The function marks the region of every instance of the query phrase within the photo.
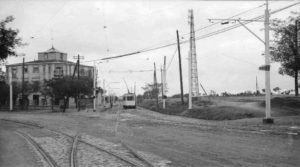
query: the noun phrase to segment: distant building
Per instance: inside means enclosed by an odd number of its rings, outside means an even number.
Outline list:
[[[42,87],[45,81],[54,78],[65,76],[69,76],[73,75],[74,70],[76,63],[67,60],[67,53],[64,53],[57,50],[52,46],[50,49],[44,52],[38,52],[38,60],[27,62],[24,63],[24,83],[32,83],[40,88]],[[7,72],[6,76],[9,77],[9,73],[13,74],[12,75],[12,82],[15,84],[22,84],[22,79],[23,73],[22,66],[23,68],[23,63],[14,64],[6,65],[6,72]],[[28,94],[29,105],[46,105],[50,104],[50,98],[45,99],[42,95],[40,89],[35,92]],[[86,76],[93,77],[93,66],[80,65],[79,72],[81,76]],[[76,73],[77,76],[77,70]]]

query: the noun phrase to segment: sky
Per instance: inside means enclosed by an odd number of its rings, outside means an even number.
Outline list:
[[[165,55],[167,62],[167,77],[168,96],[180,93],[179,70],[177,49],[176,45],[117,59],[113,59],[102,61],[91,61],[164,45],[176,42],[176,29],[180,35],[180,40],[189,39],[188,10],[193,8],[196,36],[202,36],[209,33],[239,23],[231,22],[227,25],[216,24],[207,28],[201,29],[218,21],[211,22],[207,19],[225,19],[240,13],[244,13],[233,18],[250,19],[264,14],[264,1],[227,1],[165,0],[161,1],[155,0],[96,0],[81,1],[77,0],[0,0],[0,21],[12,14],[15,18],[14,22],[9,24],[9,27],[20,29],[19,35],[28,45],[17,49],[18,54],[25,54],[25,61],[32,61],[37,59],[37,53],[48,50],[52,45],[60,51],[67,53],[69,61],[76,61],[73,57],[79,55],[83,56],[82,63],[91,66],[96,65],[98,71],[98,84],[103,87],[103,81],[110,93],[121,95],[127,92],[126,82],[130,90],[134,90],[134,84],[138,94],[142,94],[144,85],[153,82],[153,67],[156,63],[158,81],[161,81],[160,70]],[[196,41],[198,79],[208,93],[211,89],[218,93],[225,92],[235,93],[249,90],[254,92],[257,76],[259,89],[264,89],[264,72],[257,69],[264,64],[264,44],[242,27],[240,27],[220,34]],[[278,75],[280,64],[272,62],[271,67],[271,88],[278,87],[285,89],[293,89],[293,77]],[[188,61],[189,43],[181,44],[181,50],[184,92],[188,93]],[[264,22],[253,22],[246,26],[264,40]],[[299,5],[290,8],[271,15],[271,19],[277,18],[284,19],[291,15],[291,11],[299,11]],[[299,1],[271,1],[269,5],[271,11],[284,7]],[[7,60],[9,64],[20,63],[23,57],[11,57]],[[200,88],[200,94],[204,91]]]

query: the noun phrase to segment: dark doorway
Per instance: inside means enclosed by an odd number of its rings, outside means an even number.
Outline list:
[[[35,105],[39,105],[39,95],[33,95],[33,104]]]

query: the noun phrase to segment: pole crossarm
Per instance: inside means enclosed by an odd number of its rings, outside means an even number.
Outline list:
[[[244,24],[242,22],[238,21],[242,26],[246,29],[259,40],[265,45],[266,44],[264,40],[262,39],[257,35],[250,29]]]
[[[73,59],[79,59],[77,58],[81,59],[84,59],[84,56],[73,56]]]
[[[210,21],[216,20],[218,21],[220,20],[225,22],[220,23],[223,25],[225,24],[229,24],[229,21],[231,21],[237,22],[241,25],[248,31],[253,35],[265,45],[265,41],[262,39],[257,35],[249,28],[243,23],[242,22],[242,21],[249,22],[263,22],[266,20],[258,20],[252,19],[248,20],[240,19],[207,19]]]
[[[242,19],[238,18],[240,19],[209,19],[208,18],[209,22],[216,21],[234,21],[235,22],[240,21],[255,22],[264,22],[264,20],[249,19]],[[221,23],[222,25],[222,22]]]

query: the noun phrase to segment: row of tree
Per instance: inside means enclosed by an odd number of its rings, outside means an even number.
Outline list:
[[[77,98],[77,93],[80,93],[81,96],[86,96],[90,97],[93,93],[93,82],[92,78],[84,76],[80,77],[80,80],[74,79],[70,76],[65,76],[61,78],[54,78],[50,80],[45,80],[43,85],[38,82],[31,82],[33,83],[24,82],[24,86],[20,83],[13,82],[13,97],[14,101],[16,101],[17,97],[21,95],[22,91],[24,92],[25,97],[22,97],[26,99],[29,94],[36,92],[40,92],[45,98],[49,97],[59,99],[64,99],[70,97]],[[9,86],[6,82],[1,82],[0,85],[0,104],[4,105],[6,104],[7,105],[9,101]],[[100,87],[96,90],[101,92],[99,93],[103,93],[102,87],[101,89]]]

